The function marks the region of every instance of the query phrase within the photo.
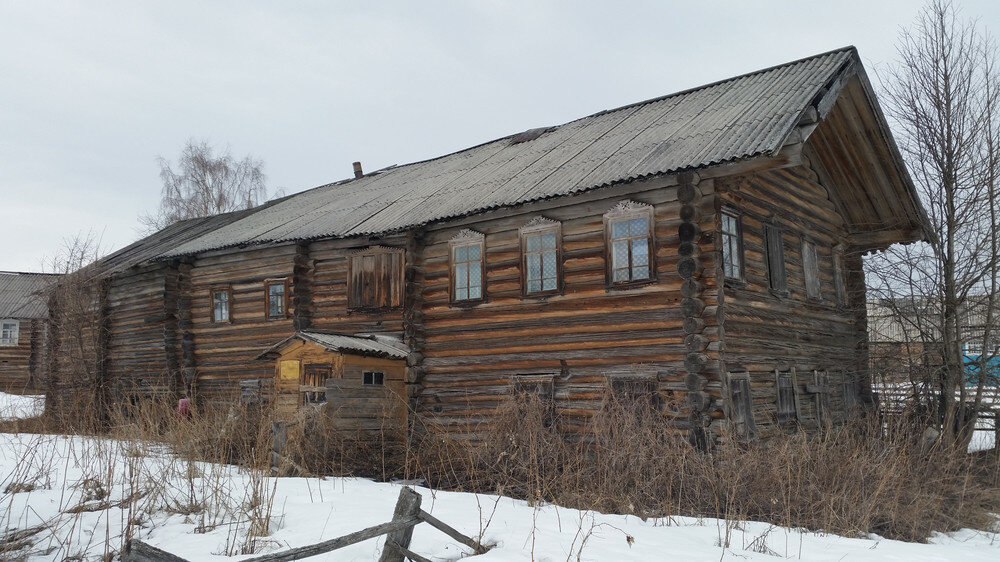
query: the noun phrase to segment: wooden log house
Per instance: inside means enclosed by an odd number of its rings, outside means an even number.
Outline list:
[[[45,321],[48,315],[45,292],[57,277],[55,275],[35,273],[9,272],[0,272],[0,391],[21,393],[38,391],[41,387],[42,368],[47,354],[47,344]]]
[[[862,254],[926,237],[927,221],[855,49],[846,48],[589,116],[563,125],[529,130],[435,159],[384,169],[300,193],[238,215],[196,220],[140,241],[110,272],[106,369],[121,385],[171,393],[188,384],[202,402],[236,398],[242,380],[272,380],[281,409],[310,403],[319,387],[335,387],[353,363],[363,385],[397,385],[387,396],[405,396],[410,411],[461,434],[471,432],[518,388],[541,393],[569,431],[581,427],[609,393],[648,393],[666,422],[698,443],[766,435],[784,426],[813,427],[842,420],[854,405],[869,402]],[[350,348],[369,339],[394,340],[405,353],[380,355],[381,365],[362,366],[375,357]]]

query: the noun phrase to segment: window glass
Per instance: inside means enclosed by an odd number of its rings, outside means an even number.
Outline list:
[[[541,292],[558,290],[558,277],[557,234],[553,231],[523,233],[524,242],[525,294]]]
[[[18,343],[19,322],[15,320],[5,320],[0,323],[0,345],[17,345]]]
[[[611,235],[611,243],[612,283],[621,283],[645,280],[651,278],[649,220],[646,216],[635,218],[625,218],[611,221],[610,225]]]
[[[739,280],[743,278],[743,268],[742,245],[739,216],[724,212],[721,215],[722,252],[724,275],[727,278]]]
[[[281,317],[285,315],[285,285],[284,281],[267,284],[268,312],[268,317]]]
[[[471,300],[480,300],[483,295],[483,276],[482,243],[477,242],[470,244],[452,246],[453,299],[456,301]]]
[[[384,385],[384,372],[363,372],[363,385]]]
[[[213,320],[216,322],[229,322],[229,290],[218,290],[213,292]]]

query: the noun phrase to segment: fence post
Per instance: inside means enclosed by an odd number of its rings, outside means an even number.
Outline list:
[[[412,538],[413,528],[412,525],[400,530],[388,534],[379,562],[404,562],[404,554],[397,547],[408,549]],[[400,491],[393,515],[393,521],[410,517],[414,518],[420,515],[421,496],[410,488],[405,486]]]

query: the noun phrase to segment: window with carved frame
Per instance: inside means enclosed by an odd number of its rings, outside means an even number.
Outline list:
[[[452,303],[473,303],[485,299],[485,235],[469,230],[464,230],[449,241],[450,270],[451,286],[450,290]]]
[[[647,282],[655,279],[654,247],[653,243],[654,227],[653,206],[631,201],[622,201],[613,209],[604,215],[606,246],[607,279],[610,286],[626,285]]]
[[[561,275],[561,223],[537,216],[519,230],[521,251],[522,290],[525,296],[534,296],[557,293],[560,289]]]

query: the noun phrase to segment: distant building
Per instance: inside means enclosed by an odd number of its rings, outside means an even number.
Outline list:
[[[37,390],[45,351],[45,320],[48,315],[46,291],[58,277],[54,275],[33,273],[0,272],[0,390],[17,392]]]

